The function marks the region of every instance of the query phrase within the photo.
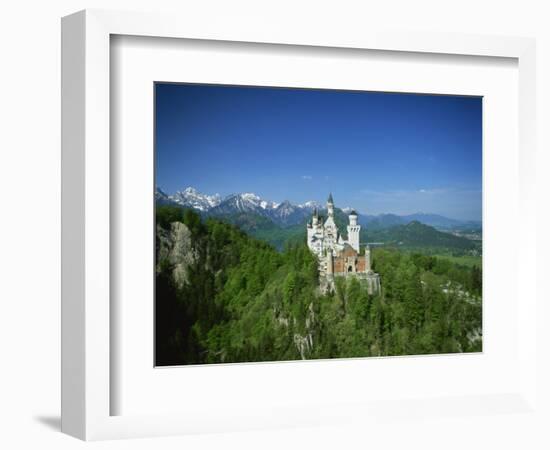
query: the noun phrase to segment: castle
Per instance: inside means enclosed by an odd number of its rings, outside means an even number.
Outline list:
[[[357,221],[358,217],[356,212],[352,210],[349,214],[349,224],[347,228],[347,241],[342,237],[334,220],[334,204],[332,194],[330,194],[327,203],[328,217],[324,220],[315,208],[311,221],[307,222],[307,243],[309,248],[317,257],[319,261],[320,280],[321,288],[325,291],[334,290],[334,278],[338,276],[349,277],[355,277],[365,284],[369,293],[373,294],[380,291],[380,278],[378,274],[373,272],[371,268],[370,247],[365,245],[364,254],[361,254],[360,245],[360,226]]]

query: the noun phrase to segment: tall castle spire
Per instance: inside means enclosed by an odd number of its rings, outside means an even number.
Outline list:
[[[332,193],[330,193],[327,202],[327,208],[329,217],[332,216],[333,216],[334,210],[334,203]]]

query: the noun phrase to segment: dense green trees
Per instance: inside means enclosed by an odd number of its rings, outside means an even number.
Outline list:
[[[450,261],[434,257],[377,248],[373,252],[373,263],[382,280],[382,293],[374,296],[368,294],[365,287],[356,279],[337,279],[334,292],[324,295],[319,292],[317,261],[304,244],[288,245],[281,253],[262,241],[251,238],[233,226],[214,220],[203,222],[194,212],[177,213],[167,206],[157,209],[157,224],[166,230],[174,220],[185,223],[191,232],[195,259],[188,269],[188,281],[179,287],[171,276],[173,268],[168,258],[157,261],[156,298],[156,360],[159,365],[349,357],[479,351],[481,347],[481,269],[458,266]]]

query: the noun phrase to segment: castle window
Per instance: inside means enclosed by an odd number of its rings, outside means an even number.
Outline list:
[[[350,265],[348,268],[348,273],[353,271],[353,267]]]

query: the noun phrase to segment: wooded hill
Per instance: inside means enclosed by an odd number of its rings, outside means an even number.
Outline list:
[[[373,249],[373,267],[382,279],[382,293],[372,296],[354,279],[338,279],[335,293],[324,295],[319,292],[317,262],[303,241],[279,251],[269,244],[251,236],[235,226],[216,219],[203,220],[194,211],[160,205],[157,210],[156,267],[156,364],[166,365],[352,357],[481,351],[481,268],[467,268],[436,257],[379,248]]]

